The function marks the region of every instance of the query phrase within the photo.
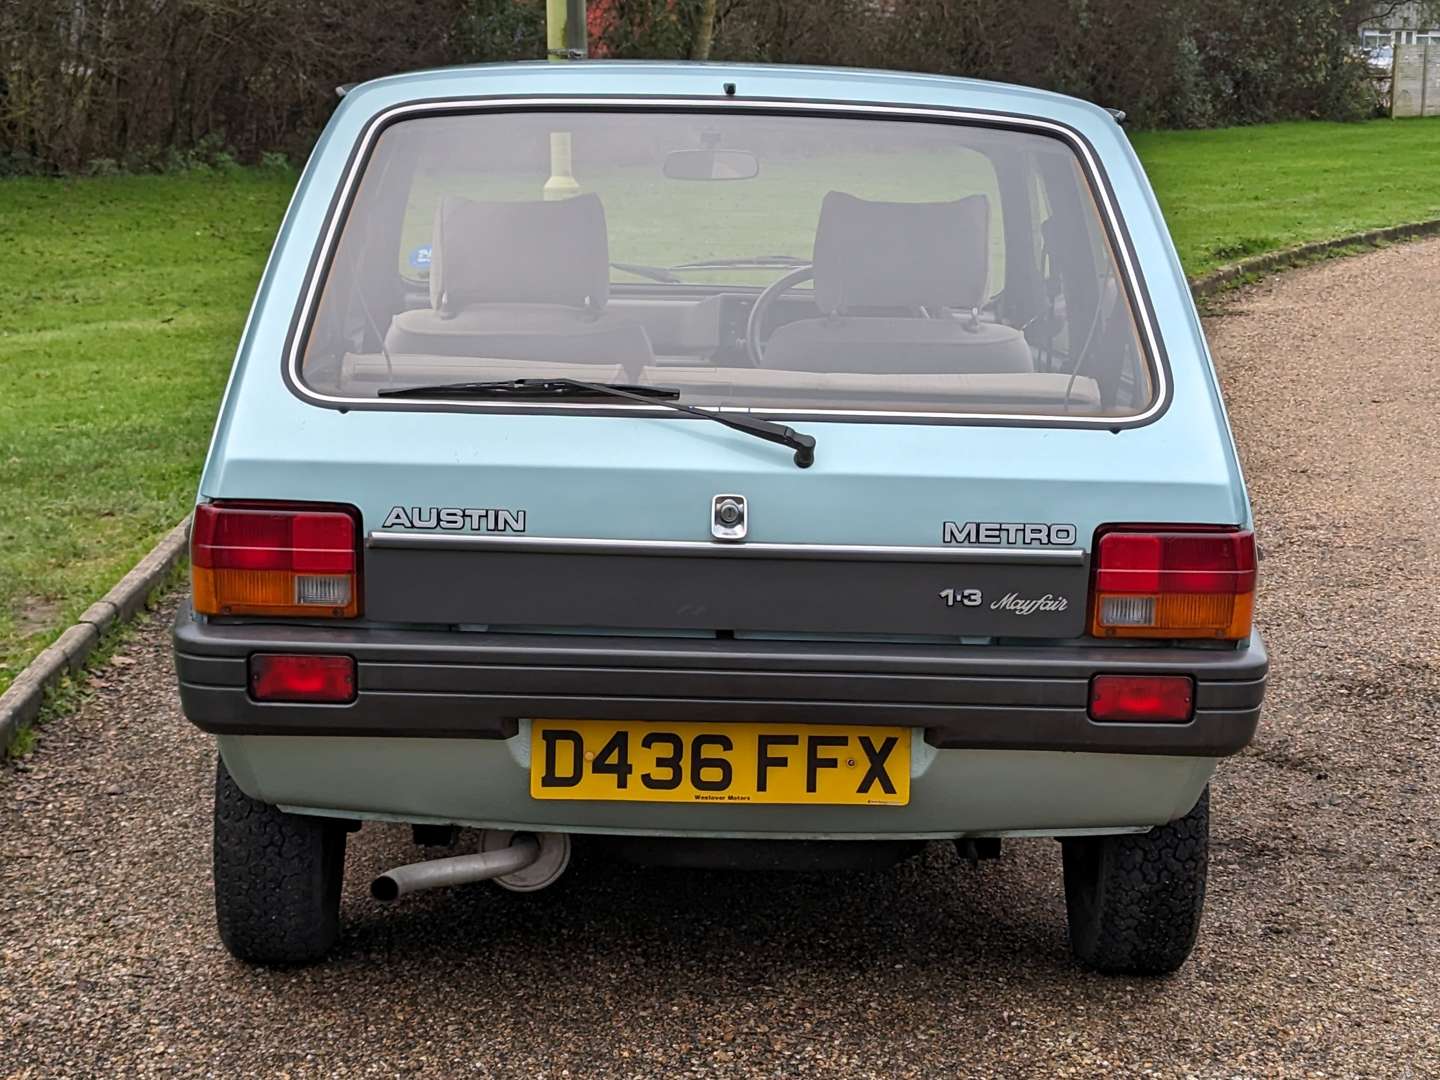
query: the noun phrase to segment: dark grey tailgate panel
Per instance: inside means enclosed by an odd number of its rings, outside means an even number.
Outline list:
[[[652,545],[630,549],[536,548],[521,543],[402,547],[389,536],[368,546],[365,556],[366,617],[380,621],[503,626],[559,626],[683,630],[1070,638],[1084,633],[1088,574],[1082,553],[1045,552],[968,556],[943,549],[860,550],[815,548],[815,558],[768,552],[761,546],[682,545],[663,553]],[[961,598],[966,590],[979,590],[980,604],[967,607]],[[953,603],[947,604],[943,591],[953,589]],[[1025,611],[1025,602],[1049,600]]]

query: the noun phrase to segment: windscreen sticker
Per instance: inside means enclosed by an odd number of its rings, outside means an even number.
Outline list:
[[[413,249],[409,254],[408,259],[410,266],[418,270],[428,270],[431,265],[431,257],[432,249],[431,245],[423,245]]]
[[[382,528],[437,529],[448,531],[461,531],[499,533],[525,533],[527,511],[489,508],[432,507],[408,507],[396,505],[387,513]]]
[[[944,521],[942,528],[942,542],[948,544],[969,545],[1042,546],[1070,546],[1076,543],[1077,530],[1074,524],[1061,523],[991,522],[964,522]]]

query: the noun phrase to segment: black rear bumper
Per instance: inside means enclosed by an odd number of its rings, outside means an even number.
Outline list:
[[[934,748],[1022,749],[1208,756],[1230,755],[1250,742],[1258,721],[1269,661],[1258,635],[1241,650],[1072,647],[923,646],[736,640],[498,634],[245,624],[203,624],[182,609],[173,632],[183,712],[198,728],[215,734],[314,735],[392,737],[505,738],[516,733],[521,718],[889,724],[922,728]],[[347,705],[258,703],[247,689],[248,657],[257,652],[344,653],[357,660],[357,697]],[[1186,724],[1100,724],[1087,717],[1088,680],[1101,673],[1192,675],[1196,681],[1196,715]]]

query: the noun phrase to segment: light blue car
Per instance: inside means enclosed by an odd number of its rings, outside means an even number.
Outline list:
[[[193,532],[193,601],[174,631],[184,712],[218,741],[214,877],[221,938],[235,956],[270,965],[314,961],[336,941],[345,838],[367,820],[412,823],[418,844],[460,846],[382,875],[372,890],[384,902],[421,888],[489,879],[521,892],[553,883],[580,842],[607,856],[684,865],[838,867],[890,863],[941,839],[973,859],[997,854],[1003,837],[1058,838],[1075,958],[1102,972],[1169,972],[1184,962],[1199,926],[1207,865],[1208,783],[1218,759],[1245,747],[1257,726],[1268,661],[1251,619],[1257,566],[1247,497],[1201,326],[1158,208],[1122,129],[1105,109],[1034,90],[938,77],[775,67],[592,63],[479,67],[378,79],[345,95],[300,180],[243,336],[199,492]]]

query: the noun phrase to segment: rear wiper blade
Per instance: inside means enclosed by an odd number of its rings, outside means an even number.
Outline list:
[[[653,405],[659,405],[720,424],[794,450],[794,462],[800,469],[813,465],[816,442],[813,436],[797,432],[785,425],[746,415],[714,412],[677,402],[680,393],[676,388],[612,383],[595,383],[565,378],[463,382],[378,390],[377,397],[440,397],[533,399],[551,397],[618,397]]]
[[[460,397],[489,398],[598,397],[622,395],[646,399],[671,399],[680,397],[680,391],[674,388],[645,385],[615,384],[595,384],[561,378],[519,378],[510,380],[476,381],[380,389],[376,396],[389,397]]]

